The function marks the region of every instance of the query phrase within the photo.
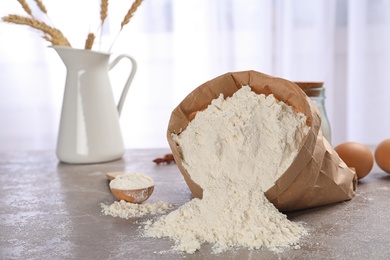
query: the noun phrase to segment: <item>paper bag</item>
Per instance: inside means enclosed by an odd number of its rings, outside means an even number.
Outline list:
[[[242,71],[222,75],[201,85],[189,94],[173,111],[168,125],[167,138],[175,160],[186,182],[194,197],[202,198],[202,188],[194,182],[182,164],[182,160],[180,148],[172,138],[173,133],[178,134],[184,130],[196,112],[206,109],[209,104],[223,92],[225,98],[231,96],[240,88],[245,85],[249,85],[255,93],[268,95],[272,93],[277,99],[294,107],[295,110],[304,113],[307,118],[307,124],[311,129],[301,142],[297,156],[289,167],[269,190],[265,192],[266,197],[281,211],[289,211],[314,207],[352,199],[355,193],[357,180],[356,175],[339,157],[322,134],[320,127],[321,123],[320,114],[317,107],[305,93],[294,83],[284,79],[274,77],[255,71]]]

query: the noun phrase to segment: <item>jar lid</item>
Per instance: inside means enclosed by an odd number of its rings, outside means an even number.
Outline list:
[[[296,84],[301,88],[303,89],[310,88],[319,88],[323,87],[324,82],[293,82]]]
[[[323,91],[323,82],[293,82],[296,84],[305,92],[307,96],[312,97],[318,97],[322,95]]]

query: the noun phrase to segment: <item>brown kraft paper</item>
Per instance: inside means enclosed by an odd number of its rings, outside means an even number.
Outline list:
[[[284,79],[270,76],[256,71],[244,71],[224,74],[203,84],[191,92],[172,112],[168,127],[167,138],[175,160],[193,196],[197,198],[202,198],[202,188],[194,182],[182,164],[182,160],[180,148],[172,138],[173,133],[178,134],[184,130],[196,112],[206,109],[209,104],[223,92],[225,98],[231,96],[240,88],[248,84],[255,93],[268,95],[272,93],[276,98],[294,107],[296,111],[304,113],[307,118],[307,125],[311,127],[308,133],[301,142],[297,156],[289,167],[270,189],[265,192],[266,197],[281,211],[291,211],[319,206],[352,199],[355,193],[357,180],[355,172],[348,168],[328,142],[322,135],[320,128],[321,123],[320,114],[316,106],[306,94],[294,83]]]

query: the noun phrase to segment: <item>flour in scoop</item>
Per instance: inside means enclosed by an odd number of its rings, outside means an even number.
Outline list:
[[[133,190],[151,187],[152,186],[154,185],[154,181],[150,176],[140,173],[124,173],[115,177],[109,184],[111,189],[128,190]]]
[[[290,221],[271,204],[264,194],[284,172],[296,157],[300,142],[310,129],[306,126],[306,118],[304,114],[295,112],[292,107],[275,99],[273,95],[257,95],[248,86],[244,86],[231,97],[224,99],[223,95],[216,99],[203,111],[198,113],[183,132],[173,137],[182,150],[183,164],[193,180],[203,188],[203,198],[191,200],[176,210],[155,220],[147,221],[144,228],[144,235],[150,237],[168,237],[175,241],[174,250],[192,253],[201,248],[202,243],[211,243],[216,253],[236,247],[247,247],[251,249],[267,248],[271,250],[278,250],[291,247],[297,248],[301,237],[308,233],[301,224]]]

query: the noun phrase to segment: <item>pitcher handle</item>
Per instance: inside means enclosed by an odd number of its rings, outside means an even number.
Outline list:
[[[132,64],[132,69],[131,69],[129,77],[127,79],[121,95],[118,103],[117,108],[119,116],[120,116],[127,94],[129,88],[132,82],[137,69],[137,64],[134,58],[126,54],[121,54],[112,61],[109,65],[109,70],[113,69],[118,63],[121,59],[126,58],[130,60]]]

